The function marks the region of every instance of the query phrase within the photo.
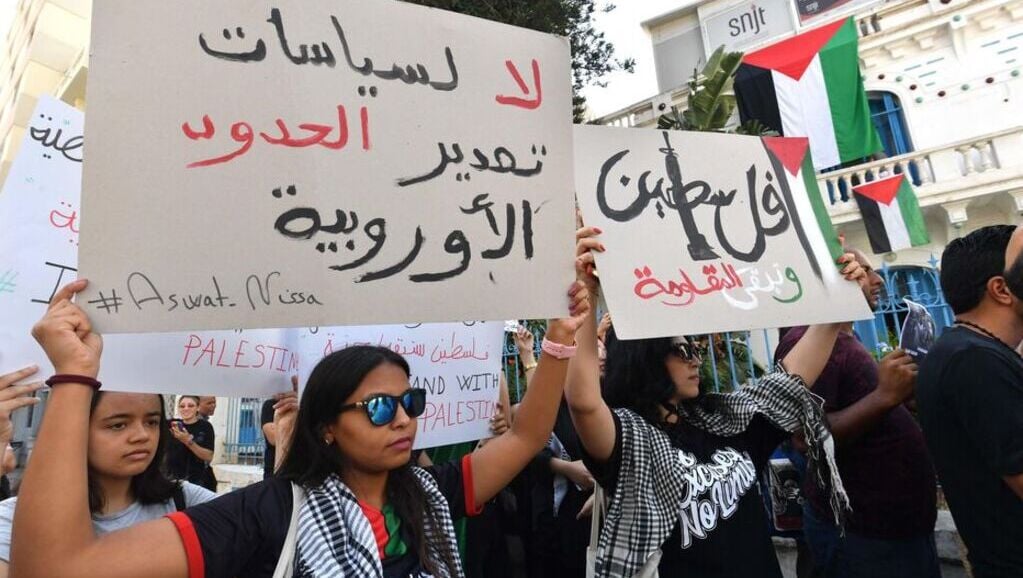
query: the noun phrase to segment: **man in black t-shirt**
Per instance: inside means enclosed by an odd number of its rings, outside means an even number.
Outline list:
[[[956,326],[945,331],[922,363],[918,383],[918,404],[921,423],[957,527],[967,547],[976,578],[1006,578],[1023,576],[1023,361],[1015,350],[1023,336],[1023,230],[1010,226],[990,226],[950,242],[942,257],[941,283],[946,299],[956,315]]]

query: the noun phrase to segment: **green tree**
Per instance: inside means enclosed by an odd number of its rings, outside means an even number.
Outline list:
[[[597,10],[608,12],[614,9],[614,4],[604,3],[600,5],[594,0],[407,0],[412,3],[470,15],[569,38],[572,52],[573,90],[573,112],[576,122],[581,122],[585,109],[585,100],[581,93],[582,88],[589,85],[604,86],[602,78],[616,70],[634,71],[634,59],[616,59],[613,44],[607,41],[603,33],[595,29],[593,19]]]
[[[734,114],[736,106],[736,98],[734,92],[734,76],[742,61],[743,52],[726,52],[724,46],[720,46],[711,56],[702,69],[695,69],[688,83],[689,90],[687,108],[681,112],[673,106],[670,113],[661,116],[658,120],[658,128],[667,129],[709,132],[731,132],[758,136],[767,135],[773,132],[755,119],[741,125],[734,130],[727,130],[726,125]]]

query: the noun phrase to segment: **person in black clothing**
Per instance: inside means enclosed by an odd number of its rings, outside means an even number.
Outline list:
[[[529,469],[531,526],[528,567],[530,578],[583,578],[586,573],[586,551],[589,535],[590,517],[582,511],[593,492],[594,480],[582,460],[584,454],[573,425],[567,403],[563,399],[552,436],[547,446],[534,460]]]
[[[263,458],[263,480],[271,478],[274,472],[276,456],[276,432],[274,422],[274,406],[280,400],[277,398],[272,398],[264,401],[261,410],[261,429],[264,436],[265,444]]]
[[[918,379],[918,408],[920,421],[956,526],[967,548],[976,578],[1006,578],[1023,576],[1023,362],[1016,350],[1023,336],[1023,228],[1002,225],[983,228],[948,244],[941,259],[941,287],[956,317],[956,325],[944,332],[922,362]]]
[[[214,455],[215,437],[213,426],[208,422],[199,418],[198,410],[199,404],[199,396],[179,396],[178,403],[179,418],[170,421],[170,431],[174,440],[168,447],[167,462],[167,470],[173,477],[191,482],[215,492],[218,487],[210,465]]]
[[[451,518],[476,511],[518,473],[546,443],[554,423],[577,330],[588,310],[587,289],[576,283],[568,294],[571,318],[550,321],[536,375],[509,431],[459,461],[431,469],[414,468],[410,460],[419,417],[426,408],[426,390],[410,388],[408,363],[399,354],[382,347],[354,346],[332,353],[315,366],[299,404],[294,394],[277,405],[278,450],[286,455],[277,476],[223,496],[212,502],[122,531],[97,537],[90,528],[85,495],[86,462],[84,454],[89,402],[98,375],[102,342],[83,311],[69,300],[87,285],[82,279],[58,291],[48,312],[32,331],[64,381],[53,387],[14,522],[20,540],[14,544],[12,567],[25,576],[104,575],[114,568],[119,576],[181,578],[191,575],[218,578],[272,576],[278,570],[297,576],[452,577],[462,575]]]
[[[839,324],[813,326],[772,372],[729,394],[701,394],[700,387],[701,350],[685,337],[617,340],[613,326],[607,335],[605,374],[602,384],[598,374],[597,321],[592,313],[578,332],[579,348],[571,363],[565,395],[585,456],[585,464],[610,499],[596,552],[596,577],[629,576],[658,569],[660,576],[781,578],[757,481],[773,450],[792,432],[806,425],[808,442],[822,473],[837,481],[837,473],[830,468],[831,449],[822,411],[806,388],[814,384],[826,364],[839,331]],[[593,253],[606,250],[592,227],[577,249],[592,295],[597,295],[597,278],[592,275]],[[849,253],[840,259],[846,280],[865,282],[865,272]],[[841,513],[846,503],[840,485],[835,483],[834,502]]]

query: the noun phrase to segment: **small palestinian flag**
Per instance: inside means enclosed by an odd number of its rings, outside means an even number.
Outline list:
[[[862,159],[882,150],[882,144],[873,124],[859,68],[858,39],[854,19],[848,18],[804,33],[746,55],[737,71],[734,84],[741,120],[745,122],[755,119],[786,137],[808,137],[816,169],[822,169]]]
[[[930,241],[925,222],[912,187],[903,174],[897,175],[863,184],[853,188],[854,196],[861,212],[872,250],[876,254],[887,253],[915,246],[928,244]]]
[[[769,154],[783,167],[777,172],[786,171],[792,178],[787,180],[792,190],[793,199],[804,216],[812,214],[816,228],[820,231],[823,244],[817,243],[813,251],[822,262],[838,259],[843,253],[842,244],[835,230],[819,187],[808,140],[804,138],[792,137],[762,137],[762,141]],[[801,241],[813,244],[801,237]],[[803,211],[806,206],[811,211]]]

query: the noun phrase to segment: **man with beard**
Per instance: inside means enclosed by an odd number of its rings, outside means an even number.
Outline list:
[[[936,485],[934,472],[922,433],[903,403],[913,397],[917,368],[911,357],[900,349],[887,354],[879,364],[854,334],[851,322],[840,333],[828,363],[812,391],[822,397],[836,446],[836,461],[852,508],[846,523],[844,536],[835,521],[826,493],[819,491],[810,474],[804,481],[804,536],[819,572],[828,578],[941,578],[933,534],[936,515]],[[884,283],[862,251],[852,251],[867,273],[869,282],[863,291],[871,308],[876,310]],[[781,340],[774,358],[780,359],[797,344],[807,328],[790,329]]]
[[[1003,578],[1023,576],[1023,362],[1015,349],[1023,338],[1023,228],[1002,225],[985,227],[950,243],[942,256],[941,283],[944,294],[956,317],[956,326],[945,331],[922,363],[918,398],[920,418],[954,521],[966,545],[976,578]]]

